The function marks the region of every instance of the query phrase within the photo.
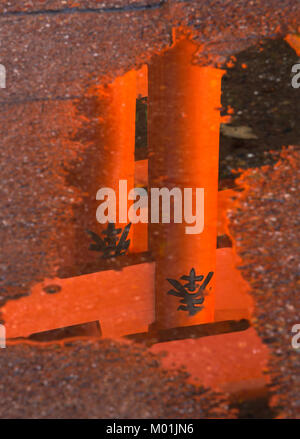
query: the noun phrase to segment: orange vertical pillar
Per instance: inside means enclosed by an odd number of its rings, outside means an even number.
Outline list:
[[[125,196],[125,202],[128,193],[134,186],[134,160],[135,138],[136,88],[136,71],[130,71],[110,84],[91,89],[86,99],[87,103],[82,102],[82,114],[88,117],[87,121],[92,120],[90,127],[86,129],[88,138],[91,138],[91,145],[84,151],[82,163],[77,174],[77,180],[80,180],[80,187],[83,193],[81,206],[75,208],[74,221],[76,231],[71,244],[75,261],[68,264],[71,268],[67,272],[67,278],[73,273],[81,272],[81,268],[98,260],[98,253],[89,250],[89,246],[92,242],[86,231],[89,230],[100,235],[107,228],[107,223],[99,223],[99,217],[106,218],[107,212],[102,213],[98,211],[107,199],[95,199],[100,189],[109,188],[115,190],[116,200],[116,227],[125,227],[128,222],[127,215],[130,202],[121,208],[124,217],[120,223],[119,212],[119,180],[127,180],[127,190]],[[131,240],[129,252],[132,248],[132,229],[129,236]],[[74,264],[79,268],[73,269]]]
[[[216,251],[219,131],[220,117],[219,113],[221,90],[221,79],[224,71],[210,67],[201,68],[192,64],[193,55],[198,47],[190,41],[182,39],[169,50],[154,57],[149,68],[149,188],[180,188],[182,195],[182,223],[171,222],[167,223],[157,223],[149,223],[149,246],[155,257],[156,263],[156,324],[158,328],[167,328],[193,325],[213,321],[214,315],[214,302]],[[193,188],[193,210],[195,214],[195,188],[204,188],[204,229],[195,234],[187,233],[186,227],[190,225],[185,222],[184,205],[187,200],[184,195],[184,188]]]
[[[128,211],[130,203],[127,200],[128,193],[134,186],[134,166],[135,132],[136,90],[136,71],[131,71],[123,76],[118,78],[112,83],[106,86],[99,87],[96,91],[98,101],[97,108],[97,113],[99,122],[97,142],[99,146],[98,152],[93,158],[93,163],[91,163],[91,170],[92,174],[89,178],[88,198],[85,198],[86,206],[86,224],[85,229],[89,229],[99,234],[107,227],[106,223],[101,224],[99,218],[107,216],[107,210],[103,216],[99,208],[107,198],[95,198],[99,190],[105,188],[113,189],[116,195],[116,227],[120,227],[124,228],[128,222]],[[127,189],[122,198],[119,195],[119,185],[121,180],[123,180],[122,187]],[[132,238],[132,230],[131,230],[128,238]],[[95,89],[90,92],[95,95]]]
[[[130,71],[122,77],[117,78],[114,82],[105,89],[107,106],[103,108],[104,112],[103,116],[100,116],[101,132],[100,147],[104,149],[107,158],[103,164],[103,170],[99,172],[99,188],[105,186],[114,189],[117,197],[116,210],[116,224],[122,227],[126,225],[123,221],[128,221],[127,215],[129,204],[127,200],[127,206],[119,204],[120,200],[119,193],[119,181],[124,179],[127,183],[127,194],[134,186],[134,161],[135,139],[135,122],[136,100],[136,71]]]

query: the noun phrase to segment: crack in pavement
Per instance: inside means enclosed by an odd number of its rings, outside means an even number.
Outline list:
[[[141,4],[121,6],[113,7],[89,8],[80,8],[76,7],[60,9],[32,10],[34,11],[9,11],[0,13],[0,18],[12,16],[25,16],[48,15],[54,15],[73,14],[80,13],[78,14],[95,13],[97,14],[102,13],[125,12],[129,12],[158,9],[164,6],[167,2],[167,0],[159,0],[161,1],[151,4]]]

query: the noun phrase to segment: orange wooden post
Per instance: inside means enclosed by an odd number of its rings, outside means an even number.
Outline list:
[[[80,178],[85,178],[85,192],[82,205],[76,215],[76,223],[79,234],[74,242],[74,251],[76,262],[82,265],[88,261],[93,261],[97,255],[88,249],[89,239],[85,230],[90,230],[99,234],[107,228],[107,223],[100,223],[99,218],[107,216],[107,211],[102,212],[99,207],[103,206],[103,211],[106,197],[96,199],[99,190],[105,188],[111,188],[116,194],[116,218],[115,225],[124,228],[128,222],[127,214],[130,203],[123,205],[119,210],[119,180],[127,180],[127,190],[124,198],[126,202],[128,192],[134,187],[134,165],[135,131],[136,91],[136,71],[130,71],[110,84],[92,89],[89,93],[93,100],[96,96],[95,115],[99,120],[93,129],[97,131],[94,136],[96,145],[88,153],[90,158],[84,170],[85,175]],[[132,239],[132,229],[128,237]],[[120,213],[124,217],[120,222]],[[132,246],[130,245],[129,252]]]
[[[103,114],[99,119],[101,126],[100,148],[105,151],[106,159],[102,165],[99,173],[98,188],[104,187],[108,187],[114,190],[116,194],[116,225],[124,228],[125,224],[124,221],[128,221],[127,215],[129,204],[128,200],[126,205],[119,205],[119,184],[121,179],[127,181],[127,194],[134,186],[134,161],[135,139],[135,122],[136,100],[136,71],[130,71],[122,77],[117,78],[114,83],[105,88],[104,93],[108,95],[105,101],[108,105],[103,108]]]
[[[221,80],[224,71],[210,67],[201,68],[192,64],[192,59],[197,47],[190,40],[180,40],[169,50],[160,55],[155,56],[149,66],[149,188],[180,188],[182,193],[182,202],[184,203],[184,188],[193,188],[193,212],[195,212],[195,188],[204,188],[204,230],[198,234],[187,234],[184,216],[184,206],[182,206],[183,223],[169,223],[149,224],[149,246],[155,257],[156,263],[156,323],[159,328],[186,326],[212,321],[214,317],[214,301],[216,254],[218,168]],[[174,279],[184,285],[189,281],[180,278],[189,274],[194,267],[196,276],[204,276],[203,280],[196,283],[199,287],[192,292],[196,292],[210,272],[214,273],[205,290],[207,294],[203,303],[204,308],[193,316],[189,311],[177,310],[183,298],[168,294],[171,289],[176,290],[167,279]],[[188,293],[193,293],[185,287]]]

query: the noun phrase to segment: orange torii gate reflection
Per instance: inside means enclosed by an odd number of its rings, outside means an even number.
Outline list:
[[[241,294],[236,300],[236,308],[232,310],[232,301],[226,306],[230,291],[244,292],[248,288],[238,273],[234,271],[235,258],[231,248],[216,250],[218,219],[218,165],[221,83],[224,70],[211,67],[200,67],[192,63],[197,46],[186,38],[178,41],[168,50],[154,57],[148,67],[148,80],[144,69],[140,72],[131,71],[105,88],[108,105],[105,109],[105,116],[100,121],[102,128],[101,147],[107,151],[107,159],[90,193],[91,206],[89,224],[94,224],[94,231],[100,234],[103,228],[96,221],[96,190],[102,187],[114,188],[119,200],[118,189],[120,179],[128,180],[128,191],[137,185],[159,188],[204,188],[204,231],[197,235],[185,233],[185,224],[137,224],[132,226],[129,237],[131,241],[129,253],[151,252],[152,260],[130,265],[119,271],[110,269],[65,279],[48,279],[34,286],[29,297],[7,303],[2,309],[8,338],[28,336],[33,333],[99,320],[103,336],[120,336],[147,331],[150,325],[160,329],[197,325],[227,319],[249,318],[250,305]],[[148,83],[148,159],[140,163],[134,161],[135,140],[134,135],[136,96],[145,93]],[[187,299],[195,292],[199,293],[191,304]],[[221,204],[226,198],[226,194],[221,196]]]

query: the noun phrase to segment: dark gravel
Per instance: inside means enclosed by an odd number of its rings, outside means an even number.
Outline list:
[[[238,203],[238,207],[231,212],[230,229],[235,247],[242,259],[241,269],[244,276],[252,287],[251,293],[256,301],[253,323],[263,341],[268,345],[272,352],[270,363],[270,371],[272,378],[272,389],[274,393],[273,403],[280,411],[280,417],[289,418],[300,417],[300,402],[299,398],[300,384],[300,350],[292,348],[291,343],[293,325],[300,323],[299,317],[300,301],[299,291],[300,267],[299,262],[300,258],[300,207],[298,190],[300,183],[300,147],[290,147],[282,152],[280,160],[275,166],[268,166],[246,171],[239,181],[239,185],[248,189],[243,192],[239,192],[241,198]]]
[[[109,419],[156,418],[166,419],[179,418],[183,419],[194,418],[235,417],[234,411],[228,408],[228,404],[223,397],[201,387],[197,388],[187,382],[187,374],[183,371],[171,372],[161,369],[159,357],[150,353],[144,348],[137,345],[106,340],[95,342],[69,342],[65,346],[53,345],[47,347],[19,345],[0,350],[0,365],[1,369],[0,388],[0,418],[105,418]]]
[[[202,46],[195,61],[201,64],[213,64],[225,62],[228,57],[252,45],[262,38],[282,36],[291,31],[296,31],[299,24],[300,8],[298,0],[255,0],[251,2],[244,0],[221,0],[192,0],[188,1],[174,0],[117,0],[105,0],[100,2],[96,0],[62,1],[18,1],[14,0],[0,6],[1,63],[7,67],[7,88],[1,90],[0,103],[18,103],[39,99],[68,99],[75,96],[81,97],[90,86],[105,83],[148,61],[153,54],[166,48],[172,43],[172,28],[188,29],[192,36]]]
[[[249,127],[257,138],[253,139],[232,138],[220,135],[220,179],[232,178],[232,170],[245,169],[274,163],[274,159],[269,150],[281,150],[282,146],[299,144],[300,132],[299,116],[300,112],[300,90],[291,87],[292,66],[299,62],[299,58],[293,49],[282,39],[264,40],[236,55],[236,59],[231,68],[227,68],[227,72],[222,78],[222,104],[225,115],[229,105],[234,111],[230,126],[235,127],[244,126]]]

